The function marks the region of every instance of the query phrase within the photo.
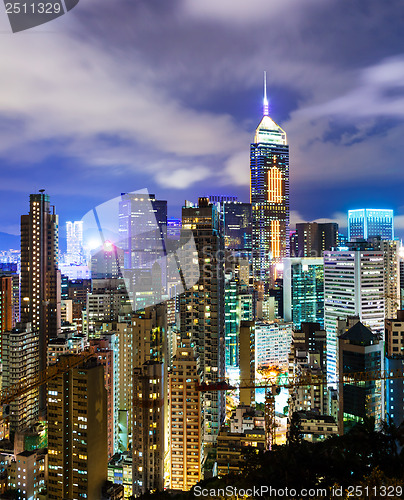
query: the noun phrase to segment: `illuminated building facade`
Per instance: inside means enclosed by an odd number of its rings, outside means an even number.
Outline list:
[[[170,417],[170,489],[188,491],[201,479],[202,437],[202,420],[200,408],[200,393],[195,386],[199,384],[198,365],[194,350],[189,341],[184,341],[178,349],[173,360],[173,367],[169,377]]]
[[[404,372],[404,310],[398,310],[395,316],[385,320],[385,368],[387,372],[396,371]],[[385,381],[385,399],[386,419],[388,415],[392,423],[398,428],[404,420],[404,407],[402,403],[404,400],[404,382],[402,378],[396,378]]]
[[[0,357],[2,360],[2,343],[1,338],[3,333],[12,329],[14,325],[13,311],[13,307],[12,278],[9,276],[1,276],[1,270],[0,273],[0,336]]]
[[[49,417],[48,436],[48,457],[49,475],[47,491],[49,500],[72,499],[94,499],[102,498],[101,490],[107,478],[108,454],[107,423],[107,396],[104,384],[104,369],[94,358],[85,364],[66,373],[59,375],[48,383],[48,413]]]
[[[61,323],[61,276],[58,267],[58,217],[53,206],[51,207],[48,195],[42,192],[38,194],[30,194],[30,214],[21,216],[21,323],[31,323],[33,331],[38,332],[39,336],[39,370],[45,370],[47,362],[47,347],[48,339],[60,333]],[[45,389],[40,387],[40,411],[44,413],[46,406],[46,398]]]
[[[271,322],[263,321],[255,323],[255,365],[257,372],[261,369],[267,369],[275,366],[283,369],[287,369],[288,363],[288,357],[292,340],[292,323]]]
[[[320,328],[320,323],[302,323],[301,330],[294,330],[292,342],[289,357],[289,376],[293,379],[298,377],[313,376],[326,376],[326,332]],[[313,385],[301,387],[292,385],[289,389],[289,414],[292,415],[295,411],[308,410],[316,411],[320,415],[328,412],[328,406],[327,389],[325,386]]]
[[[381,239],[394,240],[394,217],[393,210],[377,209],[360,209],[356,210],[348,210],[348,240],[353,241],[357,239],[367,239],[373,237],[380,237]]]
[[[130,309],[130,304],[128,304],[128,296],[123,278],[114,278],[110,279],[92,279],[92,291],[87,296],[87,316],[89,324],[89,329],[91,333],[97,331],[103,323],[118,321],[118,316],[125,308]]]
[[[187,241],[189,236],[189,231],[192,231],[196,246],[196,251],[187,253],[183,268],[189,277],[195,270],[196,264],[199,264],[199,281],[192,288],[185,291],[180,297],[180,322],[181,338],[191,340],[199,357],[201,382],[213,383],[219,379],[223,379],[225,375],[224,322],[224,299],[223,241],[219,229],[219,218],[216,206],[210,203],[208,198],[199,198],[198,207],[190,206],[183,207],[182,214],[182,224],[183,230],[181,238]],[[204,418],[203,435],[204,445],[215,443],[219,429],[225,414],[225,396],[222,391],[207,391],[202,394],[202,410]]]
[[[324,259],[320,257],[318,258],[300,258],[288,258],[284,260],[283,286],[284,302],[284,320],[293,322],[294,328],[300,328],[303,322],[318,322],[323,328],[324,322]]]
[[[248,383],[245,385],[254,386],[255,376],[255,321],[245,321],[240,322],[239,340],[240,344],[239,351],[240,355],[239,359],[240,375],[240,379]],[[255,388],[242,388],[240,391],[240,404],[250,406],[255,403]]]
[[[100,249],[97,250],[91,257],[90,266],[92,279],[98,279],[117,278],[121,276],[121,274],[124,262],[124,251],[113,243],[107,240]]]
[[[160,253],[167,230],[167,201],[163,200],[156,200],[155,195],[151,194],[128,193],[122,194],[119,206],[119,230],[122,240],[123,247],[125,251],[125,268],[151,268],[155,258]],[[161,246],[156,249],[155,242],[159,242]]]
[[[383,333],[384,329],[385,300],[384,293],[384,257],[383,252],[375,250],[353,250],[343,251],[330,251],[324,253],[324,327],[327,333],[327,375],[330,381],[337,380],[337,323],[339,319],[344,320],[348,317],[358,315],[361,321],[375,333]]]
[[[307,222],[305,223],[296,223],[296,232],[291,242],[291,256],[300,257],[322,257],[325,250],[332,250],[333,248],[338,246],[338,223],[325,223]]]
[[[400,267],[399,260],[400,258],[399,253],[401,245],[399,241],[381,240],[380,243],[380,249],[383,253],[384,257],[384,280],[385,302],[385,318],[393,318],[396,316],[397,310],[401,308],[400,295]]]
[[[339,392],[339,418],[340,434],[346,433],[354,424],[363,423],[365,418],[374,417],[376,426],[379,427],[384,417],[384,381],[380,380],[363,381],[361,384],[344,382]],[[339,336],[339,374],[343,375],[355,372],[370,372],[384,369],[384,343],[368,328],[359,321],[346,332]]]
[[[264,105],[264,115],[256,130],[254,141],[251,145],[250,154],[250,200],[252,204],[252,231],[253,265],[254,278],[258,281],[272,281],[276,279],[276,264],[289,255],[289,148],[285,131],[268,116],[268,104],[265,84]]]
[[[133,392],[134,396],[133,403],[132,456],[133,464],[132,471],[133,495],[137,496],[148,491],[163,490],[164,484],[164,460],[166,447],[165,442],[166,429],[165,408],[166,380],[162,363],[155,361],[146,361],[140,368],[134,368],[133,377]]]
[[[233,409],[230,419],[230,427],[222,427],[218,437],[217,456],[218,477],[222,477],[230,473],[238,473],[240,469],[240,465],[245,459],[244,452],[247,446],[255,450],[264,450],[266,446],[265,431],[265,421],[264,412],[249,406],[241,405]]]
[[[104,367],[104,374],[105,388],[107,392],[107,416],[108,438],[108,458],[111,458],[118,449],[118,441],[117,437],[118,425],[118,399],[117,394],[119,386],[118,361],[119,357],[118,346],[116,335],[112,334],[107,334],[100,338],[95,338],[89,340],[91,350],[95,352],[97,357],[98,363]]]
[[[15,455],[15,459],[11,463],[7,470],[7,479],[9,488],[17,491],[17,498],[24,499],[29,499],[40,498],[39,493],[46,489],[44,478],[44,471],[46,460],[45,454],[34,450],[29,451],[24,451]]]
[[[239,349],[238,335],[240,320],[240,311],[238,308],[238,285],[236,280],[231,275],[226,275],[225,290],[224,294],[225,304],[225,356],[226,370],[231,367],[238,367]]]
[[[34,331],[29,323],[25,324],[19,323],[13,330],[2,333],[3,363],[3,370],[2,387],[6,388],[18,383],[22,380],[36,377],[39,369],[39,340],[38,331]],[[38,405],[38,388],[36,387],[15,398],[10,404],[10,410],[9,419],[11,432],[19,431],[34,424],[38,417],[39,408]]]
[[[230,250],[240,256],[249,257],[251,253],[252,239],[252,207],[250,203],[244,203],[236,201],[224,201],[221,208],[222,214],[225,248]]]
[[[79,264],[83,263],[84,254],[83,249],[83,221],[67,221],[66,224],[67,248],[67,252],[66,259],[67,263],[72,264]]]

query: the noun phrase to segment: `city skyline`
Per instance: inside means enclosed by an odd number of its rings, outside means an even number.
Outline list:
[[[8,3],[0,13],[0,36],[3,46],[0,104],[0,498],[138,500],[152,496],[192,498],[202,486],[208,498],[230,497],[228,485],[237,484],[237,497],[331,498],[369,491],[402,494],[404,453],[400,453],[404,429],[404,205],[401,200],[404,117],[404,56],[398,0],[384,5],[368,0],[346,5],[337,0],[232,1],[228,0],[117,2],[67,0],[54,4],[32,4]],[[55,16],[65,6],[78,5],[71,13],[20,33],[9,33],[8,17],[24,22],[43,21],[53,5]],[[267,488],[260,496],[255,485]]]
[[[362,2],[345,9],[335,1],[324,3],[312,0],[304,7],[294,0],[271,8],[261,0],[254,0],[254,5],[206,2],[200,7],[178,0],[167,5],[160,0],[143,5],[115,3],[112,17],[109,6],[90,1],[80,5],[70,14],[23,35],[2,35],[6,54],[3,63],[3,96],[0,100],[0,124],[5,131],[0,142],[2,169],[0,212],[0,232],[18,234],[18,214],[23,213],[28,194],[45,187],[60,213],[62,227],[67,220],[79,220],[89,209],[125,191],[147,188],[161,199],[167,199],[173,215],[178,217],[183,200],[211,194],[236,195],[240,201],[248,201],[248,143],[261,118],[263,70],[268,72],[269,115],[287,132],[291,150],[291,223],[322,218],[345,222],[347,210],[366,206],[395,209],[397,236],[403,235],[404,208],[400,201],[401,159],[400,139],[403,130],[401,86],[404,64],[401,54],[401,27],[395,14],[401,6],[395,0],[386,5]],[[0,15],[0,28],[9,23],[3,11]],[[281,15],[283,23],[274,22]]]

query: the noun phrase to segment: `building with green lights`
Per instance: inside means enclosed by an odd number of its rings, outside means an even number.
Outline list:
[[[240,320],[240,310],[238,306],[238,285],[236,280],[230,276],[226,276],[225,288],[224,291],[225,303],[224,307],[225,311],[225,360],[226,370],[230,367],[238,367],[239,363],[238,340],[238,336]]]
[[[320,257],[318,258],[292,258],[284,260],[284,317],[286,321],[292,321],[295,328],[300,330],[302,323],[319,323],[322,329],[324,326],[324,259]]]

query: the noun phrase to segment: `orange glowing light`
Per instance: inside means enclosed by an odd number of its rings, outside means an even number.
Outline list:
[[[270,235],[271,243],[272,258],[279,258],[280,256],[280,221],[278,220],[272,220],[271,223],[271,231]]]
[[[268,201],[272,203],[282,203],[282,174],[277,167],[272,167],[268,172]]]

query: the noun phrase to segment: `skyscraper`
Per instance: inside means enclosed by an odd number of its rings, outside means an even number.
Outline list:
[[[61,327],[61,277],[58,268],[58,217],[55,212],[55,208],[50,205],[49,196],[42,191],[38,194],[30,194],[30,214],[21,216],[21,323],[31,323],[33,331],[38,332],[39,338],[39,370],[46,369],[47,359],[47,343],[49,338],[56,337]],[[41,387],[40,392],[40,412],[44,412],[46,405],[45,389]]]
[[[166,378],[164,374],[164,363],[149,360],[140,367],[135,367],[133,374],[133,429],[132,436],[133,464],[132,469],[133,495],[138,496],[146,491],[163,490],[164,484],[164,459],[166,450],[165,441],[166,426],[165,411]]]
[[[32,330],[30,323],[26,324],[17,324],[17,327],[2,334],[2,350],[3,375],[2,384],[3,388],[9,387],[23,380],[29,379],[37,376],[39,363],[38,354],[38,332]],[[11,432],[16,432],[33,425],[38,418],[38,388],[36,387],[18,396],[11,402],[9,419]]]
[[[81,264],[83,260],[83,221],[67,221],[66,224],[67,248],[67,262],[74,264]]]
[[[305,223],[296,223],[296,234],[293,240],[293,244],[291,250],[291,255],[298,257],[322,257],[325,250],[330,250],[334,247],[338,246],[338,223],[325,223],[307,222]]]
[[[324,324],[324,260],[322,257],[312,258],[299,258],[287,258],[284,262],[284,285],[283,289],[284,299],[284,317],[286,321],[293,321],[294,328],[300,328],[303,322],[319,322],[322,328]]]
[[[101,490],[107,478],[108,455],[107,424],[107,394],[104,385],[104,367],[97,364],[97,360],[92,359],[82,365],[58,376],[48,383],[48,411],[50,416],[49,421],[48,442],[49,466],[48,495],[49,500],[72,499],[95,499],[101,498]]]
[[[177,351],[173,359],[173,368],[169,377],[170,413],[170,489],[187,491],[201,479],[201,452],[202,446],[201,429],[200,394],[195,387],[199,383],[198,368],[198,363],[190,341],[183,341]]]
[[[122,200],[119,205],[119,230],[122,240],[122,246],[125,252],[125,269],[151,269],[156,259],[162,254],[167,230],[167,201],[163,200],[156,200],[154,194],[126,193],[121,196]]]
[[[380,380],[373,380],[359,383],[351,382],[344,382],[339,393],[339,428],[340,434],[347,432],[351,427],[367,417],[374,417],[376,426],[380,425],[384,415],[384,382]],[[341,376],[356,372],[370,372],[384,369],[384,343],[359,321],[346,332],[339,336],[339,372]]]
[[[276,280],[276,264],[289,255],[289,148],[285,131],[269,117],[265,74],[264,89],[264,104],[263,117],[256,130],[254,141],[251,145],[250,154],[250,195],[252,206],[252,232],[253,268],[255,281]]]
[[[182,239],[188,240],[189,231],[192,230],[196,246],[196,251],[187,253],[187,261],[183,267],[187,273],[191,273],[195,267],[195,263],[199,263],[199,271],[200,277],[198,283],[183,293],[180,298],[181,338],[190,339],[199,357],[201,382],[213,383],[219,379],[223,379],[225,375],[224,330],[224,300],[223,241],[219,231],[219,220],[216,206],[210,203],[208,198],[199,198],[199,207],[187,206],[182,209]],[[225,404],[225,398],[222,391],[209,391],[202,394],[202,410],[204,419],[203,438],[205,444],[215,442],[224,416]]]
[[[337,323],[338,319],[344,320],[348,317],[358,315],[361,321],[375,334],[384,332],[384,314],[385,308],[384,285],[384,257],[382,251],[354,249],[345,251],[330,251],[324,253],[324,295],[325,329],[327,333],[327,374],[330,380],[337,380]]]
[[[166,245],[167,241],[167,200],[155,200],[155,195],[146,193],[122,193],[119,205],[119,227],[120,245],[124,252],[124,274],[128,293],[135,311],[162,301],[162,295],[166,294],[167,276]]]
[[[373,237],[380,237],[381,239],[394,240],[394,217],[393,210],[379,209],[360,209],[356,210],[348,210],[348,240],[353,241],[357,239],[367,239]]]

